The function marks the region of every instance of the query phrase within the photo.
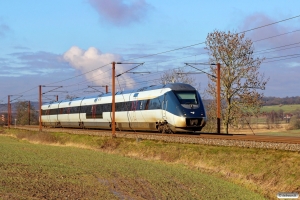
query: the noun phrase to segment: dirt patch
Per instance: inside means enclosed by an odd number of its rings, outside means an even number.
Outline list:
[[[163,195],[159,194],[158,194],[156,189],[152,188],[152,186],[150,182],[146,180],[138,178],[133,180],[134,179],[126,179],[122,178],[118,177],[120,178],[109,179],[111,180],[98,179],[99,182],[104,185],[109,187],[110,192],[120,199],[156,199],[156,197],[161,196]]]
[[[106,139],[100,147],[101,149],[106,150],[110,150],[108,151],[115,150],[120,144],[120,142],[114,139],[108,139],[107,141]]]

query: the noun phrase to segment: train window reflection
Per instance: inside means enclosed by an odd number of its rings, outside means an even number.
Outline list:
[[[176,95],[181,105],[182,104],[198,104],[197,96],[195,91],[187,91],[189,92],[185,91],[184,92],[178,91],[180,92],[174,92]]]

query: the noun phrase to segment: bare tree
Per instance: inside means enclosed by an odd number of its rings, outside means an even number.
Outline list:
[[[206,108],[206,115],[208,120],[207,121],[205,126],[202,130],[203,132],[214,133],[216,130],[216,123],[215,123],[217,120],[216,112],[217,104],[216,106],[216,101],[207,100],[210,102],[205,106]]]
[[[228,133],[229,125],[233,124],[237,117],[242,116],[244,112],[258,113],[259,110],[262,104],[263,93],[259,93],[259,90],[264,90],[268,79],[265,80],[264,74],[260,74],[259,71],[260,65],[265,58],[254,57],[253,52],[254,48],[251,40],[245,38],[245,34],[240,34],[228,32],[214,31],[213,33],[209,33],[206,40],[206,48],[209,54],[211,63],[221,63],[221,88],[222,110],[222,115],[225,132]],[[216,99],[216,79],[208,75],[209,83],[207,91],[210,95]],[[211,73],[216,76],[216,65],[210,65]]]
[[[17,121],[17,123],[21,125],[27,125],[29,124],[29,120],[31,125],[36,124],[38,124],[38,115],[37,111],[32,107],[34,106],[30,106],[30,117],[29,119],[28,107],[28,101],[19,101],[16,106],[17,116],[16,115]]]

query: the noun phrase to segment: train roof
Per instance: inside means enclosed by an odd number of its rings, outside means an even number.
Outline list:
[[[182,83],[167,83],[169,84],[161,85],[154,85],[143,87],[138,89],[121,91],[116,92],[116,95],[127,94],[140,92],[145,91],[149,91],[158,89],[169,88],[172,90],[177,91],[194,91],[195,89],[194,87],[188,84]],[[98,95],[94,95],[82,97],[78,97],[71,99],[66,99],[61,101],[55,102],[50,102],[44,104],[53,104],[57,103],[74,101],[78,100],[82,100],[83,98],[87,99],[94,98],[102,97],[111,96],[111,92],[107,93],[105,93]]]

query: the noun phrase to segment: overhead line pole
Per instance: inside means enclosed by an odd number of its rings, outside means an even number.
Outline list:
[[[7,118],[8,124],[8,128],[10,128],[10,110],[11,112],[10,107],[10,95],[8,95],[8,114]]]
[[[42,132],[42,107],[41,109],[42,105],[42,95],[47,93],[50,92],[51,92],[59,88],[61,88],[64,86],[51,86],[39,85],[39,131]],[[55,87],[55,88],[46,92],[42,93],[42,87]],[[56,95],[56,101],[58,101],[58,95]],[[58,92],[65,92],[63,91],[55,91]]]
[[[215,64],[201,63],[184,63],[187,65],[202,72],[214,78],[216,78],[216,92],[217,114],[216,112],[217,118],[217,133],[220,134],[221,132],[221,85],[220,81],[221,77],[220,72],[220,63]],[[217,65],[216,72],[217,77],[213,75],[204,71],[193,66],[191,65],[197,65],[195,64],[206,65]]]
[[[97,87],[105,87],[105,93],[108,93],[108,85],[104,85],[100,86],[88,86],[88,88],[91,88],[98,92],[104,93],[103,92],[96,89],[94,88]]]
[[[39,85],[39,130],[41,133],[42,129],[42,117],[41,119],[42,112],[42,108],[41,110],[42,104],[42,91],[41,87],[43,86]]]
[[[115,130],[115,64],[117,63],[113,62],[112,65],[112,120],[111,124],[112,132],[112,136],[113,138],[116,137]]]
[[[30,101],[28,101],[28,125],[30,125]]]
[[[8,107],[7,105],[8,109],[8,115],[7,113],[8,117],[7,115],[8,120],[7,118],[8,124],[8,128],[10,128],[11,123],[12,119],[11,104],[10,102],[15,100],[18,99],[24,95],[8,95]],[[12,100],[11,99],[10,97],[12,96],[19,96],[19,97]]]
[[[220,134],[221,132],[221,121],[220,123],[221,115],[221,92],[220,75],[220,63],[217,63],[217,85],[216,83],[217,87],[217,133]]]
[[[115,78],[120,76],[124,74],[124,73],[128,73],[131,70],[136,68],[145,63],[130,63],[112,62],[112,103],[111,114],[112,120],[111,124],[112,132],[112,136],[113,138],[116,137],[115,131],[116,127],[115,120]],[[122,73],[117,75],[116,77],[115,73],[115,65],[118,64],[140,64]]]

